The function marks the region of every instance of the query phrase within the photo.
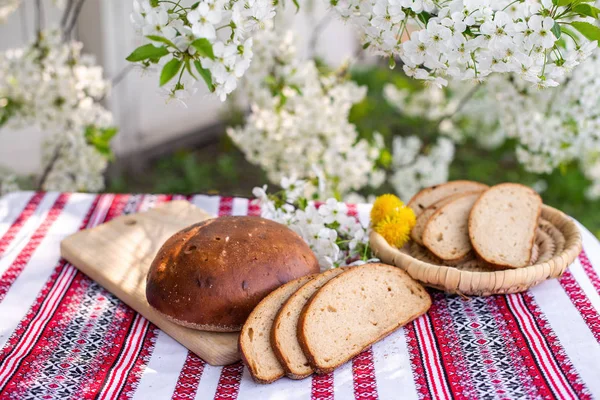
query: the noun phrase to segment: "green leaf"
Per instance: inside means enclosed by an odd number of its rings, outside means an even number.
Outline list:
[[[157,47],[151,44],[146,44],[135,49],[125,60],[132,62],[136,62],[145,60],[150,59],[158,59],[170,53],[165,46]]]
[[[196,76],[193,73],[191,67],[190,59],[188,58],[186,58],[185,63],[185,67],[189,74],[196,80],[197,80]]]
[[[191,44],[196,50],[201,57],[206,57],[211,59],[212,60],[216,59],[215,58],[213,50],[212,45],[206,38],[199,38],[192,42]]]
[[[388,65],[390,69],[394,69],[396,65],[396,63],[394,58],[393,56],[389,58],[389,63]]]
[[[557,39],[560,39],[561,35],[560,25],[559,25],[556,21],[551,30],[553,34],[554,34]]]
[[[296,13],[300,10],[300,6],[298,0],[293,0],[293,2],[296,7]]]
[[[553,4],[559,6],[566,6],[572,3],[577,0],[553,0]]]
[[[118,130],[116,127],[112,127],[110,128],[102,129],[101,132],[101,137],[104,141],[108,142],[117,134]]]
[[[418,14],[417,15],[418,19],[426,25],[431,17],[431,14],[427,12],[424,11]]]
[[[198,2],[195,2],[191,7],[192,10],[196,9],[199,5],[200,4],[199,0]]]
[[[552,2],[554,5],[561,6],[567,6],[574,3],[579,3],[592,2],[596,0],[552,0]]]
[[[577,4],[573,9],[574,12],[582,16],[588,16],[597,19],[600,13],[600,9],[599,9],[588,4]]]
[[[600,28],[590,23],[586,22],[575,21],[570,24],[580,32],[583,36],[592,41],[596,40],[600,42]]]
[[[85,128],[84,135],[87,143],[95,148],[96,152],[97,151],[105,157],[110,160],[114,159],[110,145],[110,140],[116,135],[117,131],[116,127],[103,128],[99,128],[93,125],[90,125]]]
[[[377,161],[378,165],[382,166],[384,168],[388,168],[391,164],[392,160],[392,156],[390,152],[386,149],[385,148],[381,150],[379,157]]]
[[[366,49],[372,44],[369,42],[367,42],[363,44],[362,49]]]
[[[150,40],[163,43],[176,49],[177,49],[177,46],[171,41],[163,37],[156,35],[147,35],[146,38],[150,39]]]
[[[158,7],[159,3],[159,0],[150,0],[150,3],[151,7]]]
[[[306,198],[302,197],[297,200],[297,205],[300,210],[305,210],[308,205],[308,201]]]
[[[179,71],[183,64],[181,60],[175,58],[166,63],[161,72],[160,79],[160,86],[162,86],[172,79]]]
[[[203,68],[200,62],[198,61],[194,61],[194,64],[198,72],[205,82],[208,88],[211,92],[215,92],[215,88],[212,81],[212,76],[209,70]]]

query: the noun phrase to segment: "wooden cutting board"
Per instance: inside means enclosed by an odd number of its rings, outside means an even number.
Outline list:
[[[167,203],[146,212],[119,217],[109,222],[87,230],[80,231],[64,239],[61,243],[61,255],[72,264],[183,345],[212,365],[227,365],[240,360],[237,344],[239,333],[220,333],[195,330],[177,325],[167,320],[150,307],[145,296],[147,271],[160,247],[171,235],[190,225],[214,217],[185,201],[180,200]]]

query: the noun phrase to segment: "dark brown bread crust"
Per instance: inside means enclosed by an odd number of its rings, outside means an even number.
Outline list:
[[[186,326],[218,331],[239,331],[253,308],[268,294],[279,286],[302,276],[319,272],[319,265],[314,254],[300,236],[282,224],[258,217],[244,216],[227,216],[205,221],[191,226],[177,233],[167,240],[159,251],[150,268],[147,278],[146,296],[149,304],[161,313]]]
[[[323,289],[330,285],[334,285],[338,279],[343,279],[345,273],[348,273],[351,269],[350,267],[349,270],[331,279],[316,292],[307,303],[300,315],[297,334],[299,343],[303,351],[315,373],[320,375],[329,373],[359,354],[366,348],[388,336],[399,328],[411,322],[427,312],[432,304],[431,296],[423,286],[414,280],[415,288],[420,292],[426,294],[429,301],[426,308],[409,317],[406,321],[400,321],[397,325],[381,335],[363,348],[359,348],[340,363],[332,367],[319,366],[317,361],[311,352],[304,330],[304,322],[311,304],[318,298]],[[378,266],[390,267],[389,265],[378,263],[366,264],[355,268],[360,268]],[[405,274],[410,277],[406,272],[400,270]]]

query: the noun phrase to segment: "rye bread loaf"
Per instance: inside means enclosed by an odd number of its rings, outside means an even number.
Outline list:
[[[480,193],[483,191],[478,191],[474,192],[468,192],[451,195],[440,200],[432,205],[428,207],[417,217],[415,225],[411,231],[411,238],[416,242],[421,245],[423,245],[422,235],[426,225],[430,218],[438,209],[454,199],[464,194],[473,193]]]
[[[383,264],[366,264],[361,266],[353,267],[327,282],[311,299],[304,308],[301,314],[298,326],[298,337],[301,347],[314,370],[318,373],[327,373],[344,363],[370,345],[386,336],[396,329],[425,313],[431,305],[431,298],[425,289],[405,272],[399,268]]]
[[[483,193],[474,205],[469,216],[469,235],[474,250],[479,257],[490,264],[500,267],[518,268],[529,265],[535,240],[535,236],[542,205],[542,199],[533,189],[519,184],[505,183],[494,186]]]
[[[270,338],[273,325],[277,313],[290,296],[315,276],[310,274],[287,283],[277,289],[264,298],[251,313],[243,327],[239,339],[239,346],[242,358],[254,380],[260,383],[270,383],[284,376],[284,370],[273,351]]]
[[[345,271],[347,267],[330,269],[322,273],[297,290],[286,302],[279,311],[275,320],[271,334],[271,343],[274,351],[287,376],[293,379],[302,379],[312,374],[313,370],[300,346],[297,336],[297,328],[300,315],[304,307],[310,298],[327,282]]]
[[[443,199],[454,194],[461,193],[486,190],[489,186],[478,182],[463,180],[457,180],[423,189],[412,198],[407,205],[412,209],[418,217],[426,208]]]
[[[191,226],[175,234],[161,247],[150,268],[147,278],[146,296],[149,304],[172,322],[191,328],[212,331],[239,331],[252,310],[267,294],[283,284],[300,277],[320,272],[316,257],[302,238],[286,226],[263,218],[248,216],[226,216],[205,221]]]
[[[474,204],[481,195],[481,193],[477,193],[463,194],[449,201],[438,209],[429,219],[423,231],[422,239],[424,244],[434,255],[443,260],[452,261],[456,261],[464,258],[471,252],[472,248],[469,236],[468,226],[469,214]]]

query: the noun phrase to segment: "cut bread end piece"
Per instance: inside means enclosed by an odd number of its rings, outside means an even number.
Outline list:
[[[472,249],[471,243],[469,238],[468,223],[470,212],[474,204],[481,195],[481,193],[473,193],[469,194],[461,195],[442,206],[430,217],[424,229],[422,239],[424,244],[431,252],[442,260],[453,261],[460,260],[467,256]]]
[[[468,192],[455,194],[451,195],[440,200],[432,205],[428,207],[417,217],[415,225],[411,231],[411,238],[416,242],[421,245],[423,245],[423,241],[422,236],[426,225],[430,218],[438,209],[447,204],[453,200],[463,195],[467,194],[478,193],[482,193],[483,189],[478,191]]]
[[[259,383],[270,383],[284,376],[284,370],[277,359],[271,346],[270,339],[270,335],[274,320],[278,311],[288,298],[298,289],[317,275],[308,275],[289,282],[283,285],[268,295],[257,305],[248,318],[241,330],[239,341],[239,346],[242,358],[254,380]]]
[[[397,267],[383,264],[366,264],[361,266],[354,267],[327,282],[310,300],[302,311],[298,326],[298,338],[302,348],[313,369],[318,373],[327,373],[346,362],[366,348],[395,330],[425,313],[431,305],[431,298],[425,289],[405,272]]]
[[[294,293],[280,309],[275,319],[271,333],[271,342],[274,352],[288,377],[294,379],[302,379],[310,375],[314,372],[300,346],[297,336],[297,328],[300,315],[305,305],[316,292],[328,281],[344,272],[348,267],[329,269],[308,282]]]
[[[413,210],[418,217],[425,209],[439,201],[451,195],[469,192],[483,191],[489,188],[487,185],[477,182],[465,180],[457,180],[423,189],[419,192],[408,202],[407,206],[413,209]]]
[[[509,183],[494,186],[483,193],[473,207],[469,216],[469,235],[474,250],[478,257],[492,265],[500,267],[519,268],[530,264],[537,226],[542,206],[542,199],[533,189],[519,184]]]

